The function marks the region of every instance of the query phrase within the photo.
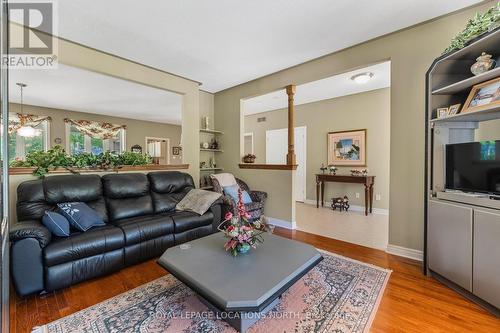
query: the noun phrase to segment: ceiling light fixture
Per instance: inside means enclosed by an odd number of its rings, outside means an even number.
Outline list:
[[[351,79],[352,80],[358,84],[364,84],[368,82],[369,80],[373,78],[374,74],[371,72],[363,72],[365,73],[360,73],[352,76]]]
[[[27,85],[19,82],[20,83],[15,83],[20,87],[21,95],[21,113],[20,111],[21,116],[20,119],[21,125],[22,126],[17,129],[17,134],[22,137],[34,137],[37,133],[36,129],[31,126],[26,126],[24,125],[24,121],[22,117],[24,115],[23,110],[23,88],[27,87]]]

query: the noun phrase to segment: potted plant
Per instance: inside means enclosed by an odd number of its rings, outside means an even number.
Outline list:
[[[246,154],[243,158],[243,162],[246,163],[254,163],[256,158],[257,157],[253,154]]]

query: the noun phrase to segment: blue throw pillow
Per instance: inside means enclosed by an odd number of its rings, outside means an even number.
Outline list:
[[[64,217],[66,217],[70,224],[76,229],[82,231],[86,231],[91,228],[97,226],[104,226],[105,224],[102,218],[98,213],[83,202],[71,202],[67,203],[58,203],[59,210]]]
[[[223,188],[223,190],[225,194],[230,196],[235,202],[238,202],[238,193],[239,187],[236,183],[235,185],[227,186]],[[247,191],[242,190],[242,195],[243,203],[246,204],[252,203],[252,200],[250,196]]]
[[[42,224],[52,233],[57,236],[62,237],[68,237],[70,234],[70,225],[68,220],[63,216],[55,212],[46,211],[42,219]]]

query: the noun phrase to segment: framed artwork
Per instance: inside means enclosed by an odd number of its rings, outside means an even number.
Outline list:
[[[181,147],[175,146],[173,147],[172,148],[172,155],[180,155],[180,153]]]
[[[328,133],[328,142],[327,146],[328,152],[328,165],[343,166],[366,166],[366,129],[362,129],[360,130],[356,130],[333,132]]]
[[[454,104],[449,107],[448,115],[455,115],[459,113],[460,112],[461,104]]]
[[[473,86],[465,103],[462,112],[463,113],[485,110],[490,108],[495,107],[500,105],[500,77],[499,77],[492,80]]]
[[[447,108],[438,108],[437,111],[437,118],[439,119],[444,118],[448,116],[448,113],[449,109]]]

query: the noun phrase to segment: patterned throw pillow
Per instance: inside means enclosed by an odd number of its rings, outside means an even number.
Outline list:
[[[75,229],[82,231],[86,231],[91,228],[97,226],[106,226],[102,218],[98,213],[83,202],[70,202],[66,203],[59,203],[58,206],[60,212],[69,222]]]
[[[61,237],[68,237],[70,234],[70,225],[68,220],[63,216],[55,212],[46,211],[42,219],[42,224],[48,229],[55,235]]]
[[[223,188],[224,194],[230,196],[237,204],[238,200],[238,193],[239,187],[236,183],[235,185],[227,186]],[[242,199],[244,204],[248,204],[253,202],[250,196],[247,191],[242,190]]]

